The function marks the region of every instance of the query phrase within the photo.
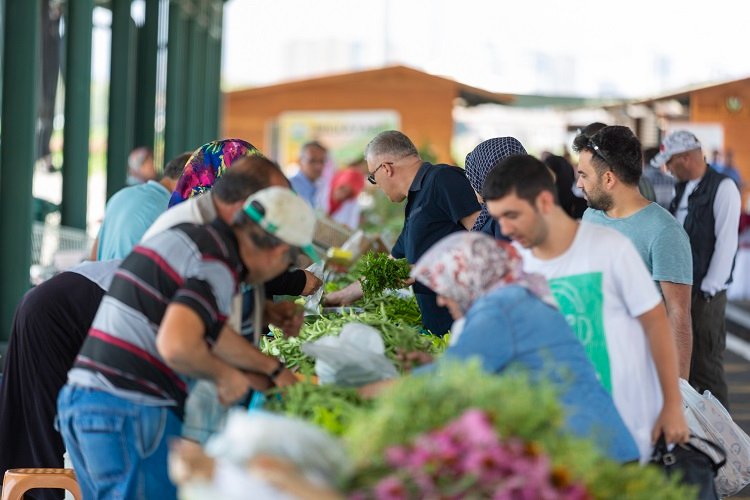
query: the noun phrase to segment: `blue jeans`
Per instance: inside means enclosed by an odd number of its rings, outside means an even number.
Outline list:
[[[176,489],[169,479],[167,464],[169,439],[180,437],[181,423],[177,416],[167,408],[142,405],[131,402],[100,390],[66,384],[58,395],[58,426],[73,464],[84,499],[176,499]]]

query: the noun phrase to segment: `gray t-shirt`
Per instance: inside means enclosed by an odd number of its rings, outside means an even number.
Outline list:
[[[605,212],[588,208],[583,216],[582,220],[610,227],[627,236],[634,245],[655,281],[665,281],[680,284],[692,284],[692,256],[689,238],[682,226],[671,214],[656,203],[652,203],[632,215],[622,218],[611,218]]]

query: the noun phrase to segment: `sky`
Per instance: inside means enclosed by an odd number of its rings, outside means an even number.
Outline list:
[[[626,1],[588,0],[366,0],[230,0],[225,5],[222,83],[225,89],[262,85],[306,77],[397,64],[403,64],[497,92],[536,93],[598,97],[644,97],[688,85],[750,76],[749,42],[745,25],[750,17],[750,2],[743,0],[715,0],[709,3],[692,0],[630,0]]]

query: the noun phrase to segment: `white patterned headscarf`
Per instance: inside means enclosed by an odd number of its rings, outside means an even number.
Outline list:
[[[411,272],[411,276],[440,295],[456,301],[465,313],[476,300],[499,287],[516,285],[524,287],[547,304],[557,308],[557,304],[552,295],[546,280],[543,276],[524,272],[522,258],[512,245],[479,232],[461,232],[449,235],[430,248],[418,261]]]
[[[526,150],[520,142],[513,137],[499,137],[484,141],[477,146],[466,156],[465,163],[465,172],[470,183],[475,192],[481,193],[485,179],[497,162],[510,156],[527,154]],[[482,203],[481,211],[471,231],[477,231],[481,230],[485,223],[490,217],[485,203]]]

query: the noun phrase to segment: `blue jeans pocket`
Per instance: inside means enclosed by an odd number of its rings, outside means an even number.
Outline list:
[[[101,414],[94,414],[74,415],[73,420],[74,432],[80,447],[81,454],[86,463],[86,469],[94,484],[115,483],[121,482],[127,474],[130,466],[130,461],[124,431],[127,416],[115,414]]]
[[[164,437],[168,409],[161,407],[144,407],[135,420],[136,430],[135,435],[139,453],[141,458],[144,459],[149,457],[156,452]]]

